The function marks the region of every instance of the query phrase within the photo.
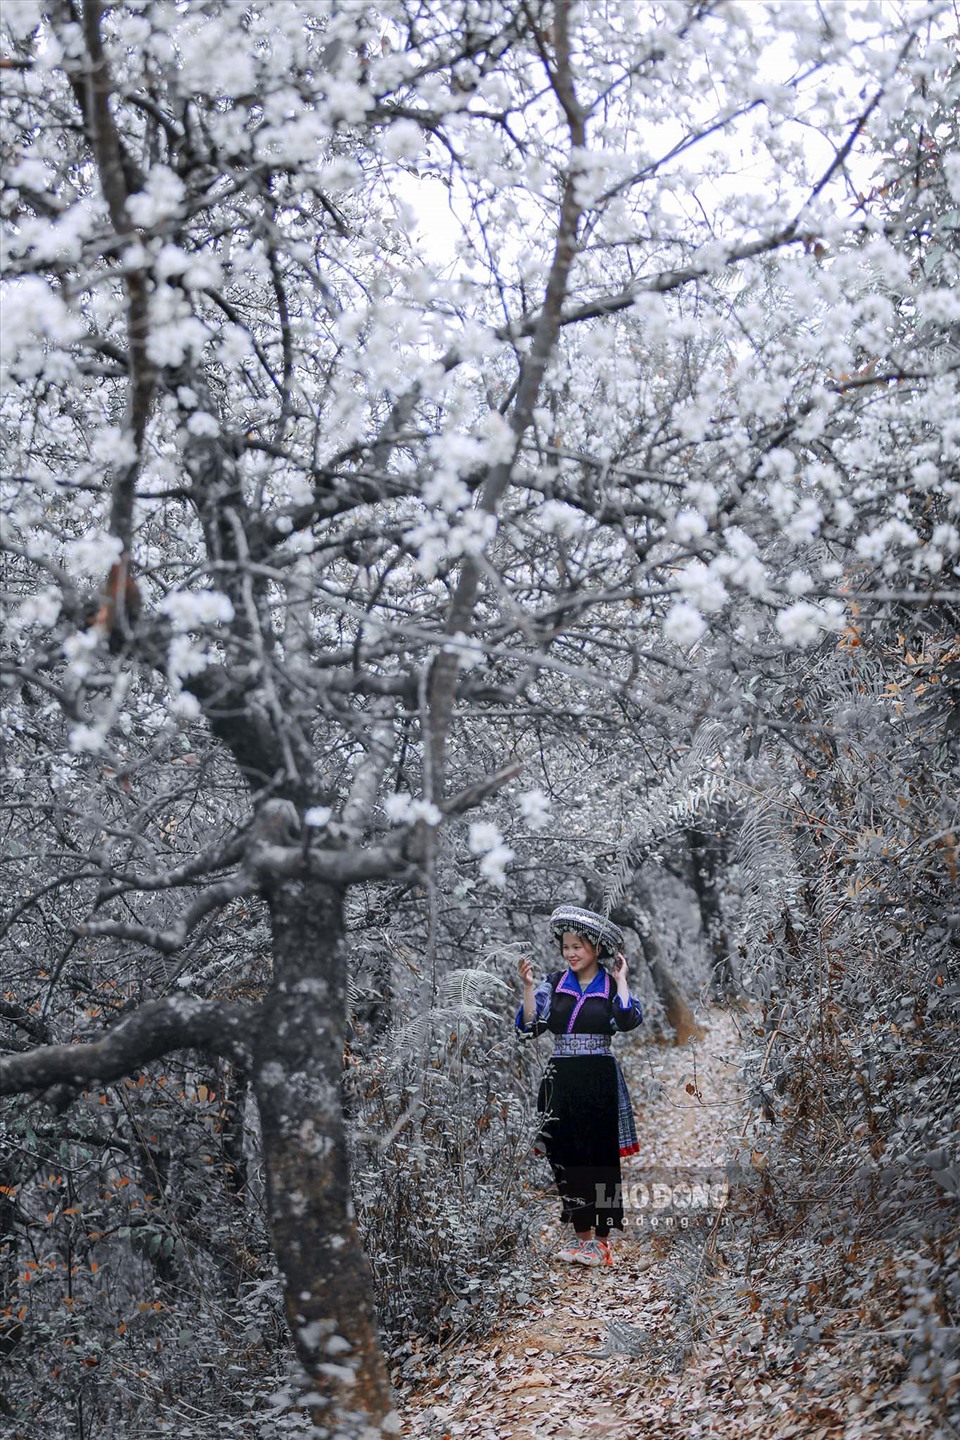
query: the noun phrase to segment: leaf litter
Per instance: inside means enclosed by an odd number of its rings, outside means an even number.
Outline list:
[[[614,1237],[615,1268],[611,1271],[564,1264],[554,1256],[566,1234],[545,1177],[531,1176],[522,1203],[540,1206],[543,1215],[538,1245],[530,1257],[529,1297],[498,1330],[478,1339],[467,1334],[424,1365],[397,1377],[398,1408],[410,1440],[578,1440],[585,1435],[728,1440],[900,1440],[925,1434],[895,1401],[896,1357],[891,1350],[890,1372],[859,1366],[855,1327],[793,1355],[765,1343],[762,1327],[748,1328],[755,1291],[738,1266],[747,1219],[724,1213],[724,1201],[669,1219],[647,1202],[656,1176],[698,1176],[727,1166],[743,1135],[746,1101],[739,1060],[750,1016],[734,1009],[712,1008],[705,1014],[705,1033],[681,1047],[652,1043],[624,1046],[618,1054],[634,1098],[641,1150],[622,1162],[627,1227]],[[754,1243],[752,1276],[771,1274],[780,1256]]]

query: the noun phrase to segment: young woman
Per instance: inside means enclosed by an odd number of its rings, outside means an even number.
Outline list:
[[[600,914],[571,905],[561,905],[550,915],[550,927],[567,968],[550,972],[539,986],[535,986],[531,961],[522,958],[517,969],[523,984],[523,1002],[515,1020],[520,1035],[537,1036],[548,1030],[554,1036],[554,1048],[539,1090],[537,1107],[542,1117],[535,1150],[548,1157],[562,1203],[561,1222],[573,1224],[574,1238],[558,1252],[562,1260],[591,1266],[613,1264],[608,1236],[612,1228],[623,1229],[620,1157],[639,1150],[631,1102],[620,1068],[611,1050],[611,1036],[618,1031],[632,1030],[642,1022],[641,1005],[629,994],[623,932]]]

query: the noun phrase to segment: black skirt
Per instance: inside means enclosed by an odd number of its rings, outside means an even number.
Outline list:
[[[562,1222],[572,1222],[578,1231],[594,1228],[601,1237],[612,1227],[623,1229],[619,1141],[617,1067],[612,1055],[592,1054],[550,1059],[540,1086],[536,1108],[542,1115],[537,1144],[544,1151],[552,1168],[562,1203]]]

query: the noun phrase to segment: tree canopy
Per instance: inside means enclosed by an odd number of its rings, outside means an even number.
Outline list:
[[[841,5],[621,0],[269,0],[12,0],[2,10],[3,507],[6,898],[3,1093],[67,1114],[175,1052],[201,1052],[252,1085],[262,1140],[270,1243],[285,1281],[286,1320],[324,1425],[391,1410],[366,1261],[357,1236],[341,1090],[350,975],[377,915],[408,914],[426,1003],[435,1005],[458,948],[521,936],[557,893],[578,890],[644,928],[642,866],[719,805],[738,818],[740,857],[765,851],[746,879],[739,946],[713,938],[767,999],[778,983],[758,962],[750,913],[789,946],[810,876],[852,869],[854,929],[875,904],[896,936],[922,922],[930,977],[956,952],[956,794],[960,465],[958,253],[960,68],[949,0],[869,0]]]

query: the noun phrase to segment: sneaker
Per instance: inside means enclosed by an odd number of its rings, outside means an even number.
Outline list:
[[[578,1262],[582,1251],[586,1245],[590,1243],[575,1237],[558,1252],[557,1258],[568,1263]]]
[[[578,1263],[591,1266],[613,1267],[614,1262],[611,1247],[609,1241],[605,1239],[593,1239],[583,1244],[578,1254],[574,1257]]]
[[[582,1243],[578,1253],[573,1257],[577,1263],[592,1267],[600,1266],[606,1264],[600,1242],[595,1239]]]

